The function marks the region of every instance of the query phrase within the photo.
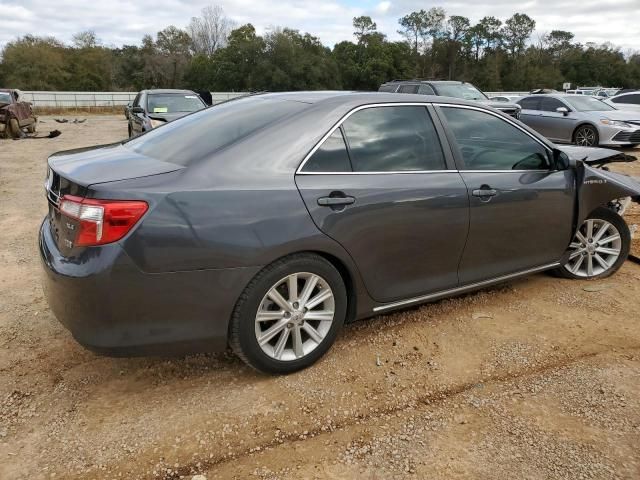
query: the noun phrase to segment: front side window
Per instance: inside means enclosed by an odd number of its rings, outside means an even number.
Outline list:
[[[542,99],[540,110],[548,112],[553,112],[557,113],[557,108],[563,107],[567,108],[565,104],[564,104],[559,100],[555,98],[551,97],[546,97]]]
[[[448,107],[441,107],[450,128],[455,138],[464,163],[464,170],[540,170],[549,168],[548,150],[528,135],[508,122],[488,113],[476,110]]]
[[[612,99],[612,102],[617,103],[636,104],[640,104],[640,95],[636,94],[632,95],[626,95],[622,96]]]
[[[322,144],[314,153],[305,164],[302,171],[307,172],[351,172],[351,167],[347,150],[342,133],[340,128],[334,131]]]
[[[9,104],[11,104],[12,103],[10,93],[0,92],[0,105]]]
[[[139,92],[135,98],[133,104],[134,107],[136,107],[140,105],[140,101],[141,95]]]
[[[421,171],[442,170],[446,168],[443,152],[436,130],[427,109],[421,106],[390,106],[363,109],[350,116],[343,124],[344,130],[349,148],[353,170],[357,172],[411,171]]]

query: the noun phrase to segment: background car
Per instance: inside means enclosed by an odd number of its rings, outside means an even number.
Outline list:
[[[243,360],[260,371],[286,373],[308,366],[329,350],[343,323],[472,290],[549,268],[568,278],[602,278],[615,272],[625,260],[630,247],[629,227],[615,211],[605,208],[610,200],[625,196],[640,200],[640,184],[625,176],[570,162],[569,156],[520,122],[477,103],[435,96],[337,92],[299,92],[249,96],[199,111],[139,137],[117,144],[58,153],[50,157],[46,189],[50,209],[40,229],[40,253],[46,275],[45,290],[51,309],[79,342],[99,352],[126,355],[225,349],[228,344]]]
[[[525,97],[517,102],[522,108],[520,120],[552,141],[562,143],[572,143],[583,146],[634,146],[640,143],[640,113],[620,111],[598,99],[587,95],[556,94],[552,95],[533,95]]]
[[[620,94],[604,100],[604,102],[611,106],[621,110],[625,110],[640,111],[640,91],[633,91],[626,93]]]
[[[521,96],[515,96],[501,95],[503,96],[498,96],[490,97],[491,102],[492,101],[499,102],[511,103],[515,103],[523,97]]]
[[[395,80],[382,84],[379,88],[379,92],[418,94],[444,96],[474,101],[487,105],[499,110],[512,117],[518,118],[520,114],[520,107],[514,103],[499,101],[494,101],[488,98],[485,94],[470,83],[457,81],[414,80]]]
[[[195,92],[188,90],[161,89],[163,90],[143,90],[137,95],[132,104],[129,115],[128,132],[130,137],[134,136],[162,125],[166,123],[207,107],[205,103]]]
[[[130,115],[131,107],[132,109],[132,103],[134,102],[128,102],[124,107],[123,112],[124,110],[124,115],[126,119],[129,119]]]
[[[10,138],[14,138],[22,136],[26,133],[35,133],[37,129],[37,118],[34,113],[30,102],[26,102],[21,100],[19,91],[14,89],[0,89],[0,136],[4,136]]]

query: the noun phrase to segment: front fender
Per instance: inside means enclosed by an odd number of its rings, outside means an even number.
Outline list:
[[[578,208],[576,227],[582,224],[591,212],[597,208],[606,204],[611,201],[621,198],[631,197],[633,201],[640,203],[640,182],[627,175],[590,167],[583,162],[576,162],[576,173]]]

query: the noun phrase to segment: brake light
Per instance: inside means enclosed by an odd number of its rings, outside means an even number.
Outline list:
[[[78,246],[92,246],[105,244],[117,241],[124,237],[140,219],[148,209],[148,204],[143,201],[133,201],[89,199],[66,195],[60,201],[59,209],[63,215],[78,220],[79,225],[74,244]]]

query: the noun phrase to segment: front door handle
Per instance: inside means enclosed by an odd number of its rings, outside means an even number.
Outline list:
[[[476,189],[472,191],[472,195],[478,197],[482,198],[485,197],[492,197],[497,195],[497,190],[484,186],[480,189]]]
[[[326,197],[320,197],[317,201],[318,205],[323,206],[343,206],[350,205],[355,203],[355,198],[350,196],[330,196]]]

